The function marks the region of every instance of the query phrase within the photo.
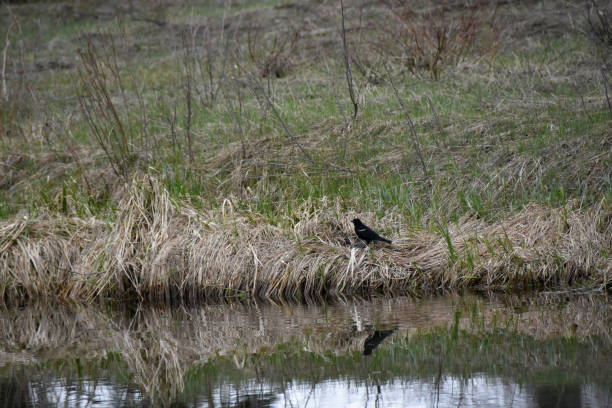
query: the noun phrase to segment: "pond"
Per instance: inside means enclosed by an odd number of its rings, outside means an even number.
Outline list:
[[[0,311],[0,407],[55,406],[79,407],[152,406],[217,407],[465,407],[612,407],[612,302],[605,294],[569,292],[513,295],[505,294],[458,294],[421,298],[408,297],[335,299],[311,304],[276,304],[245,301],[224,304],[171,307],[120,305],[91,306],[46,304],[39,303]]]

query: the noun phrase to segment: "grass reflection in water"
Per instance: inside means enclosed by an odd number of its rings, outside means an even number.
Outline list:
[[[542,401],[557,398],[574,406],[595,406],[610,403],[612,384],[612,350],[609,299],[600,295],[519,297],[493,295],[489,296],[450,296],[424,299],[404,298],[338,301],[327,306],[232,304],[170,309],[142,308],[131,310],[38,305],[4,311],[0,318],[0,405],[39,405],[63,403],[73,407],[86,400],[97,406],[130,405],[285,406],[335,406],[345,404],[393,406],[399,404],[472,406],[486,404],[524,406],[543,406]]]

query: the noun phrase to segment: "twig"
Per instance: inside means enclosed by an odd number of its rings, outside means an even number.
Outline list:
[[[2,78],[2,95],[5,101],[8,102],[8,94],[6,78],[7,53],[10,45],[10,40],[9,35],[12,27],[12,23],[7,30],[6,39],[6,43],[3,52]]]
[[[348,140],[348,130],[349,124],[348,119],[343,108],[338,95],[335,88],[330,70],[326,60],[325,62],[325,66],[330,82],[330,88],[338,106],[343,118],[344,125],[342,129],[342,133],[344,137],[343,140],[343,154],[342,152],[343,159],[346,155]]]
[[[93,194],[93,190],[86,173],[85,169],[82,165],[79,156],[75,150],[74,145],[70,140],[66,140],[64,136],[66,132],[72,140],[76,140],[71,130],[71,126],[72,112],[68,116],[64,128],[65,132],[59,132],[58,131],[58,136],[66,148],[69,152],[78,168],[85,183],[88,192],[90,196]]]
[[[421,150],[417,132],[408,110],[400,96],[398,91],[394,83],[391,75],[386,64],[385,65],[385,69],[391,85],[396,97],[406,116],[413,139],[414,146],[421,163],[425,179],[428,181],[430,181],[426,165]]]
[[[589,119],[590,120],[594,119],[592,117],[587,110],[586,105],[584,98],[584,97],[581,92],[580,95],[580,97],[582,105],[582,107],[585,113]]]
[[[605,93],[606,98],[608,106],[611,115],[612,117],[612,106],[609,95],[608,90],[607,77],[602,67],[600,71],[601,73],[603,82]]]
[[[140,145],[140,149],[144,150],[145,154],[145,162],[149,160],[152,154],[151,139],[151,135],[149,129],[149,120],[145,106],[145,103],[141,92],[137,83],[136,77],[130,64],[128,62],[125,67],[127,73],[132,84],[135,95],[138,102],[139,114],[138,122],[140,125],[140,131],[138,132]],[[123,23],[120,23],[121,36],[125,39],[128,36],[127,31]],[[129,110],[128,112],[128,119],[129,117]]]
[[[439,116],[436,110],[430,97],[426,95],[426,98],[431,109],[434,115],[439,132],[439,135],[445,138],[446,138],[446,136]],[[439,142],[438,138],[434,138],[434,141],[439,150],[442,151],[442,148]]]
[[[260,106],[263,103],[272,110],[272,112],[279,121],[288,139],[301,151],[304,156],[311,164],[316,165],[315,161],[305,148],[300,144],[298,140],[291,132],[285,122],[282,118],[264,87],[258,80],[257,76],[252,72],[247,71],[250,78],[251,87],[256,98],[259,100],[259,92],[263,97],[264,101],[260,102]],[[355,172],[351,169],[347,168],[331,163],[327,163],[327,166],[335,169],[336,170],[352,174]]]
[[[204,48],[203,52],[196,61],[196,66],[202,85],[202,90],[201,92],[196,85],[195,89],[200,95],[201,104],[209,108],[213,106],[224,82],[227,71],[227,65],[230,43],[234,36],[236,29],[227,33],[225,29],[226,10],[224,9],[222,18],[220,22],[220,30],[218,35],[213,39],[211,27],[207,26],[205,30]],[[196,44],[195,40],[198,29],[196,28],[192,30],[192,45],[194,56],[195,54]],[[242,19],[242,15],[240,15],[237,26],[239,26]],[[217,61],[220,57],[220,67],[217,67]],[[216,41],[215,45],[212,41]]]
[[[353,79],[351,70],[350,65],[350,58],[346,38],[343,0],[340,0],[341,10],[342,39],[344,55],[345,70],[348,86],[349,93],[354,109],[353,120],[355,120],[357,116],[359,107],[358,106],[358,102],[355,95],[354,88]]]
[[[612,25],[605,16],[605,15],[599,8],[596,2],[592,0],[590,9],[587,12],[587,20],[591,29],[592,38],[594,38],[596,42],[598,42],[605,46],[612,42]],[[593,11],[598,16],[599,24],[593,22],[591,18]]]
[[[189,46],[185,39],[185,34],[183,33],[182,39],[185,52],[184,56],[185,76],[185,94],[187,110],[186,123],[186,139],[188,146],[189,163],[191,167],[194,161],[194,157],[192,143],[191,127],[192,111],[192,75],[193,77],[191,66]]]
[[[237,106],[234,105],[230,96],[227,91],[224,93],[227,107],[228,114],[229,114],[238,131],[238,134],[240,139],[242,151],[242,160],[246,159],[246,146],[245,133],[243,127],[243,117],[244,113],[243,104],[243,97],[239,85],[235,86],[235,91],[237,98]],[[229,83],[238,84],[238,81],[235,79]]]
[[[88,89],[85,89],[86,95],[85,97],[77,91],[77,99],[88,124],[100,146],[101,146],[109,160],[109,162],[113,171],[119,178],[123,178],[124,182],[127,182],[127,177],[123,171],[121,171],[122,166],[120,160],[115,157],[111,151],[112,147],[107,146],[106,139],[103,132],[98,126],[94,118],[94,115],[91,107],[93,96]],[[87,100],[91,101],[88,104]],[[81,79],[83,82],[83,75]]]
[[[311,156],[300,143],[296,139],[288,128],[285,122],[280,115],[263,86],[260,84],[253,78],[252,84],[255,91],[259,91],[263,95],[267,105],[271,108],[272,112],[279,121],[284,130],[286,135],[291,142],[298,147],[303,154],[310,163],[315,164],[314,160]]]

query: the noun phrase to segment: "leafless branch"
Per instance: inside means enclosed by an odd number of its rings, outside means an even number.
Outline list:
[[[187,112],[186,115],[186,125],[185,135],[188,147],[189,163],[192,167],[194,160],[191,129],[192,111],[192,85],[193,81],[192,58],[190,54],[189,47],[186,40],[184,32],[182,36],[184,51],[185,85],[184,83]]]
[[[429,177],[427,169],[426,164],[423,157],[420,145],[417,132],[408,110],[401,97],[394,83],[391,75],[387,66],[385,64],[385,69],[391,85],[400,105],[404,111],[413,139],[414,146],[422,166],[424,177],[429,182]]]
[[[252,86],[254,91],[262,95],[266,104],[271,110],[274,115],[280,123],[288,139],[301,151],[304,156],[310,163],[315,164],[315,161],[305,148],[301,145],[288,128],[285,122],[282,118],[276,107],[270,98],[267,92],[260,82],[255,79],[251,73],[251,80]]]
[[[236,126],[241,143],[242,153],[242,160],[246,159],[247,154],[246,153],[247,149],[246,140],[243,124],[243,118],[244,114],[243,105],[243,96],[239,85],[235,85],[235,94],[236,98],[234,98],[225,91],[225,97],[228,114],[229,114],[233,122]],[[234,80],[230,83],[238,84],[238,80]]]
[[[444,137],[445,135],[444,129],[442,125],[442,123],[433,103],[433,102],[429,96],[426,97],[426,98],[431,109],[434,115],[437,127],[438,127],[439,135]],[[434,138],[435,143],[439,150],[442,150],[442,146],[441,146],[439,141],[438,138]]]
[[[344,54],[344,58],[345,70],[347,81],[349,93],[354,109],[353,120],[355,120],[357,116],[359,108],[357,98],[355,94],[353,79],[350,64],[350,57],[346,37],[345,21],[344,12],[343,0],[340,0],[341,12],[341,31],[343,47]]]
[[[8,93],[6,77],[7,55],[10,44],[10,35],[12,23],[7,30],[6,37],[5,46],[3,52],[3,60],[1,76],[2,76],[2,96],[6,103],[8,100]]]
[[[612,106],[609,95],[608,91],[608,87],[607,76],[603,68],[601,68],[600,73],[601,71],[603,85],[604,85],[605,94],[608,106],[611,115],[612,117]]]

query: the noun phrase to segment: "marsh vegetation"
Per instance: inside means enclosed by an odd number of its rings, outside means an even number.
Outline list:
[[[594,1],[343,1],[226,0],[94,1],[70,2],[9,1],[0,5],[0,406],[343,406],[351,403],[367,406],[547,406],[610,406],[612,399],[610,292],[612,285],[612,86],[612,4]],[[359,218],[393,243],[366,246],[356,238],[350,219]]]
[[[578,284],[608,291],[612,275],[611,144],[609,7],[591,2],[474,2],[468,6],[454,2],[317,2],[247,1],[90,3],[85,2],[4,4],[0,12],[2,52],[0,110],[0,297],[9,304],[42,297],[89,301],[108,297],[169,302],[247,296],[276,299],[300,299],[339,294],[405,291],[419,293],[452,288],[548,288]],[[392,247],[363,248],[352,233],[350,220],[358,217],[395,242]]]

